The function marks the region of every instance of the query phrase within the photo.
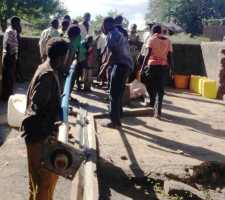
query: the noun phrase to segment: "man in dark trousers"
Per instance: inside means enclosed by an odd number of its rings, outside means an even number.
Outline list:
[[[133,65],[131,56],[129,52],[128,41],[124,36],[115,26],[115,22],[113,18],[109,17],[104,19],[103,26],[103,31],[107,36],[107,49],[108,55],[106,61],[101,68],[104,69],[104,67],[111,66],[112,68],[110,79],[110,100],[109,110],[111,122],[102,125],[111,128],[119,128],[121,125],[122,103],[123,93],[124,95],[125,85],[126,81],[129,70]]]
[[[43,64],[39,66],[29,86],[27,97],[26,116],[22,124],[23,137],[25,137],[26,146],[27,148],[28,166],[29,172],[30,200],[52,200],[54,191],[58,177],[46,169],[42,168],[40,160],[42,155],[41,155],[45,140],[49,137],[53,137],[57,135],[57,128],[55,124],[59,119],[61,96],[62,92],[61,92],[58,74],[59,70],[63,65],[68,48],[68,44],[63,39],[57,38],[51,38],[46,45],[47,53],[47,60]]]
[[[3,40],[3,54],[2,58],[3,66],[2,76],[3,80],[2,89],[2,97],[4,101],[6,101],[10,98],[8,97],[13,94],[14,84],[16,80],[16,67],[18,60],[19,46],[18,35],[21,30],[20,19],[21,18],[16,17],[12,17],[10,21],[10,25],[5,32]]]

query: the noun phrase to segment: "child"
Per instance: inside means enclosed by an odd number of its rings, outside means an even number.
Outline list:
[[[80,80],[82,77],[84,71],[85,76],[84,74],[84,80],[87,80],[87,71],[86,73],[88,66],[88,58],[90,54],[91,50],[91,46],[93,41],[93,38],[91,37],[87,37],[86,39],[82,41],[79,49],[78,62],[77,69],[76,67],[75,77],[78,91],[82,90],[81,89],[81,84]],[[88,90],[88,87],[87,89],[86,84],[84,84],[84,89],[84,90]]]
[[[64,65],[65,66],[64,71],[64,76],[62,81],[62,85],[64,85],[65,80],[66,76],[68,73],[71,65],[75,59],[76,59],[78,55],[78,51],[80,47],[81,36],[80,35],[80,28],[78,26],[74,25],[73,25],[71,26],[70,26],[67,33],[69,41],[69,50],[68,50]],[[73,87],[74,83],[74,77],[71,84],[72,86],[70,87]],[[72,91],[72,88],[71,89]]]
[[[84,91],[91,91],[92,77],[92,68],[94,61],[94,56],[93,41],[93,37],[91,36],[90,35],[87,39],[86,45],[87,51],[87,65],[85,69],[84,67]]]

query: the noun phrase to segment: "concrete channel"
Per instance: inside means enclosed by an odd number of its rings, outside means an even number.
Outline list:
[[[76,139],[79,144],[80,148],[88,154],[88,158],[77,173],[72,183],[71,200],[100,200],[115,199],[115,197],[110,198],[111,194],[108,193],[107,188],[108,181],[111,182],[119,187],[124,191],[123,193],[131,192],[134,193],[134,191],[130,191],[129,184],[133,184],[133,180],[127,185],[127,179],[119,173],[117,174],[120,179],[114,178],[119,182],[114,182],[113,178],[109,176],[116,172],[116,167],[110,168],[105,170],[102,164],[103,163],[99,155],[99,150],[97,134],[96,129],[97,129],[96,120],[103,119],[108,116],[104,114],[88,114],[85,108],[81,108],[77,114],[76,121],[76,132],[79,133],[79,137]],[[152,112],[150,109],[140,109],[124,113],[127,117],[137,115],[145,116]],[[136,199],[145,199],[142,192],[137,192]],[[143,180],[141,184],[147,184],[147,180]],[[125,199],[125,196],[121,196],[117,199]],[[112,169],[112,174],[107,171]],[[105,183],[105,178],[108,179]]]
[[[97,155],[96,136],[95,131],[94,116],[90,115],[88,115],[86,110],[83,108],[81,108],[79,113],[77,114],[76,129],[79,134],[80,134],[78,138],[77,138],[80,148],[87,153],[87,160],[83,164],[77,173],[72,183],[71,198],[71,200],[98,200],[99,194],[98,190],[97,169]]]
[[[163,162],[158,164],[157,158],[165,154],[168,156],[169,152],[162,152],[161,149],[153,151],[159,151],[163,154],[142,155],[140,145],[149,145],[146,141],[132,137],[139,132],[134,127],[132,132],[132,127],[124,125],[125,131],[128,129],[131,135],[103,129],[100,130],[99,122],[108,117],[104,114],[94,114],[88,113],[84,109],[78,112],[76,125],[78,130],[82,136],[79,137],[79,143],[81,148],[88,153],[88,160],[82,165],[73,182],[71,200],[128,200],[132,199],[141,200],[157,200],[155,199],[165,200],[174,199],[169,197],[171,193],[176,196],[180,191],[184,191],[181,195],[185,200],[200,199],[205,199],[206,192],[210,195],[211,199],[216,200],[225,199],[224,191],[218,192],[214,190],[201,191],[189,186],[184,180],[178,179],[184,175],[189,164],[184,166],[180,163],[175,164],[170,167],[166,168],[166,173],[164,174]],[[169,122],[167,129],[168,134],[164,135],[165,139],[162,139],[164,132],[158,132],[157,127],[151,128],[151,134],[146,127],[146,132],[139,130],[142,134],[150,134],[153,140],[151,142],[157,142],[161,138],[163,146],[173,148],[173,145],[181,147],[183,147],[174,142],[172,144],[168,138],[168,146],[166,138],[170,131],[174,130]],[[125,112],[123,121],[131,123],[133,119],[137,122],[144,121],[147,116],[151,115],[152,111],[151,109],[143,108]],[[171,157],[172,160],[182,157],[182,162],[187,162],[191,159],[190,170],[194,166],[204,167],[205,163],[201,161],[208,161],[204,156],[199,160],[183,156],[183,152],[172,152]],[[208,137],[209,138],[219,144],[223,144],[223,140],[204,135],[206,142]],[[141,159],[153,158],[153,160],[146,165]],[[126,145],[128,152],[120,151],[121,144]],[[134,174],[139,171],[136,164],[139,164],[144,173],[142,174]],[[196,141],[204,136],[192,133]],[[223,168],[222,163],[218,162],[219,168]],[[189,146],[183,149],[189,153]],[[168,173],[175,176],[167,178]],[[189,196],[185,197],[186,194],[192,194],[192,197]],[[209,163],[212,169],[214,163]],[[133,147],[137,147],[135,153]],[[190,147],[190,153],[194,150]],[[149,151],[145,151],[145,154],[149,154]],[[177,180],[175,174],[179,174]],[[151,175],[147,174],[145,173],[149,171]],[[165,125],[167,122],[160,122]],[[222,156],[213,159],[218,159]],[[152,171],[147,170],[152,168]],[[135,172],[132,174],[132,169]],[[137,151],[139,156],[137,158]],[[104,149],[106,147],[109,149]]]

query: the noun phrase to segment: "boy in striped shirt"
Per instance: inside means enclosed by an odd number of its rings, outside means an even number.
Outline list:
[[[21,29],[21,27],[20,22],[21,22],[20,18],[16,17],[12,17],[10,21],[10,25],[5,32],[3,40],[3,55],[2,59],[3,69],[2,76],[3,74],[3,82],[2,87],[3,85],[2,92],[2,97],[4,101],[8,101],[9,96],[13,94],[13,91],[14,83],[16,79],[16,66],[18,58],[18,49],[19,45],[18,38],[18,33]]]

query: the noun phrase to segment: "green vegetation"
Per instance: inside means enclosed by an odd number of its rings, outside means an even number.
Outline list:
[[[221,19],[211,19],[205,20],[207,19],[203,20],[203,24],[207,26],[216,25],[216,26],[225,25],[225,18]]]
[[[191,44],[200,44],[202,42],[209,42],[210,40],[209,38],[198,36],[191,36],[191,34],[179,33],[181,34],[176,34],[169,37],[173,43]]]
[[[0,24],[3,31],[6,29],[7,25],[7,20],[11,17],[15,15],[16,15],[25,20],[28,21],[33,24],[35,29],[38,29],[44,27],[48,22],[49,24],[50,17],[55,16],[61,16],[65,14],[67,12],[62,3],[58,0],[5,0],[1,0],[0,3]]]
[[[149,7],[148,12],[145,18],[150,21],[165,22],[165,21],[170,22],[175,22],[183,27],[187,33],[189,33],[192,35],[200,35],[202,32],[203,24],[203,20],[216,19],[220,19],[225,17],[225,0],[149,0]]]
[[[99,31],[97,30],[101,30],[101,28],[103,21],[106,16],[101,15],[97,15],[92,21],[92,23],[93,29]],[[122,15],[124,14],[120,13],[116,10],[110,10],[107,14],[107,16],[114,17],[116,17],[118,15]],[[128,19],[124,17],[124,27],[128,28],[129,24],[129,23]],[[82,22],[82,16],[78,16],[74,19],[80,22],[81,20]]]

